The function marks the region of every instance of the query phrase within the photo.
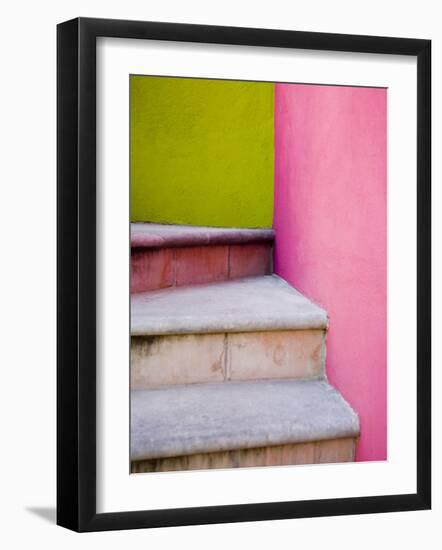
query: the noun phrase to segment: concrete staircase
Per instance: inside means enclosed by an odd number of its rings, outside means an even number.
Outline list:
[[[148,224],[131,224],[131,471],[138,472],[352,461],[359,428],[358,417],[339,393],[327,383],[325,370],[327,313],[272,272],[273,230],[226,229]]]

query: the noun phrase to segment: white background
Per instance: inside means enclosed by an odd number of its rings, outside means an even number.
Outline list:
[[[78,0],[74,2],[25,2],[3,7],[2,44],[1,128],[2,142],[2,192],[0,204],[2,275],[1,295],[3,360],[0,407],[2,450],[0,457],[1,543],[6,549],[33,546],[49,548],[95,548],[98,543],[112,549],[132,545],[156,548],[219,548],[243,546],[261,548],[303,545],[313,548],[361,548],[418,547],[437,548],[440,544],[440,522],[442,518],[441,483],[441,373],[441,302],[440,285],[434,285],[433,327],[434,349],[433,368],[434,437],[434,511],[380,515],[314,519],[217,526],[203,526],[145,531],[77,535],[54,526],[55,482],[55,24],[78,15],[89,16],[294,29],[301,30],[433,38],[433,190],[434,234],[433,249],[434,281],[441,280],[441,223],[441,99],[442,24],[437,2],[389,2],[373,0],[369,3],[328,1],[256,3],[224,0],[220,3],[165,0],[161,3]],[[407,312],[407,301],[404,295],[404,316]]]

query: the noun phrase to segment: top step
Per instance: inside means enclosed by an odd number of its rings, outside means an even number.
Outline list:
[[[192,246],[221,245],[236,244],[273,242],[274,238],[274,229],[266,228],[261,229],[209,227],[199,226],[171,225],[149,223],[131,223],[131,248],[168,248]]]

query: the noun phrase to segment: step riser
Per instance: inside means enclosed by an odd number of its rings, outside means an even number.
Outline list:
[[[171,287],[216,282],[252,276],[268,275],[272,273],[272,243],[251,243],[231,245],[220,245],[172,248],[131,248],[131,292],[135,293]]]
[[[324,375],[326,347],[324,330],[297,330],[293,331],[275,331],[240,333],[176,335],[141,337],[131,337],[131,389],[146,389],[163,385],[215,382],[230,380],[246,380],[280,378],[314,378]]]
[[[328,440],[304,443],[284,445],[201,454],[137,461],[131,462],[131,472],[133,473],[215,469],[226,468],[273,466],[350,462],[354,461],[355,444],[356,440],[352,438],[341,438],[343,439]]]

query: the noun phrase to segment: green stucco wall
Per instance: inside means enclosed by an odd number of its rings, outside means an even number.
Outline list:
[[[131,220],[199,225],[243,227],[268,227],[272,226],[274,161],[274,125],[273,121],[274,85],[269,83],[141,76],[130,76],[131,150]]]

